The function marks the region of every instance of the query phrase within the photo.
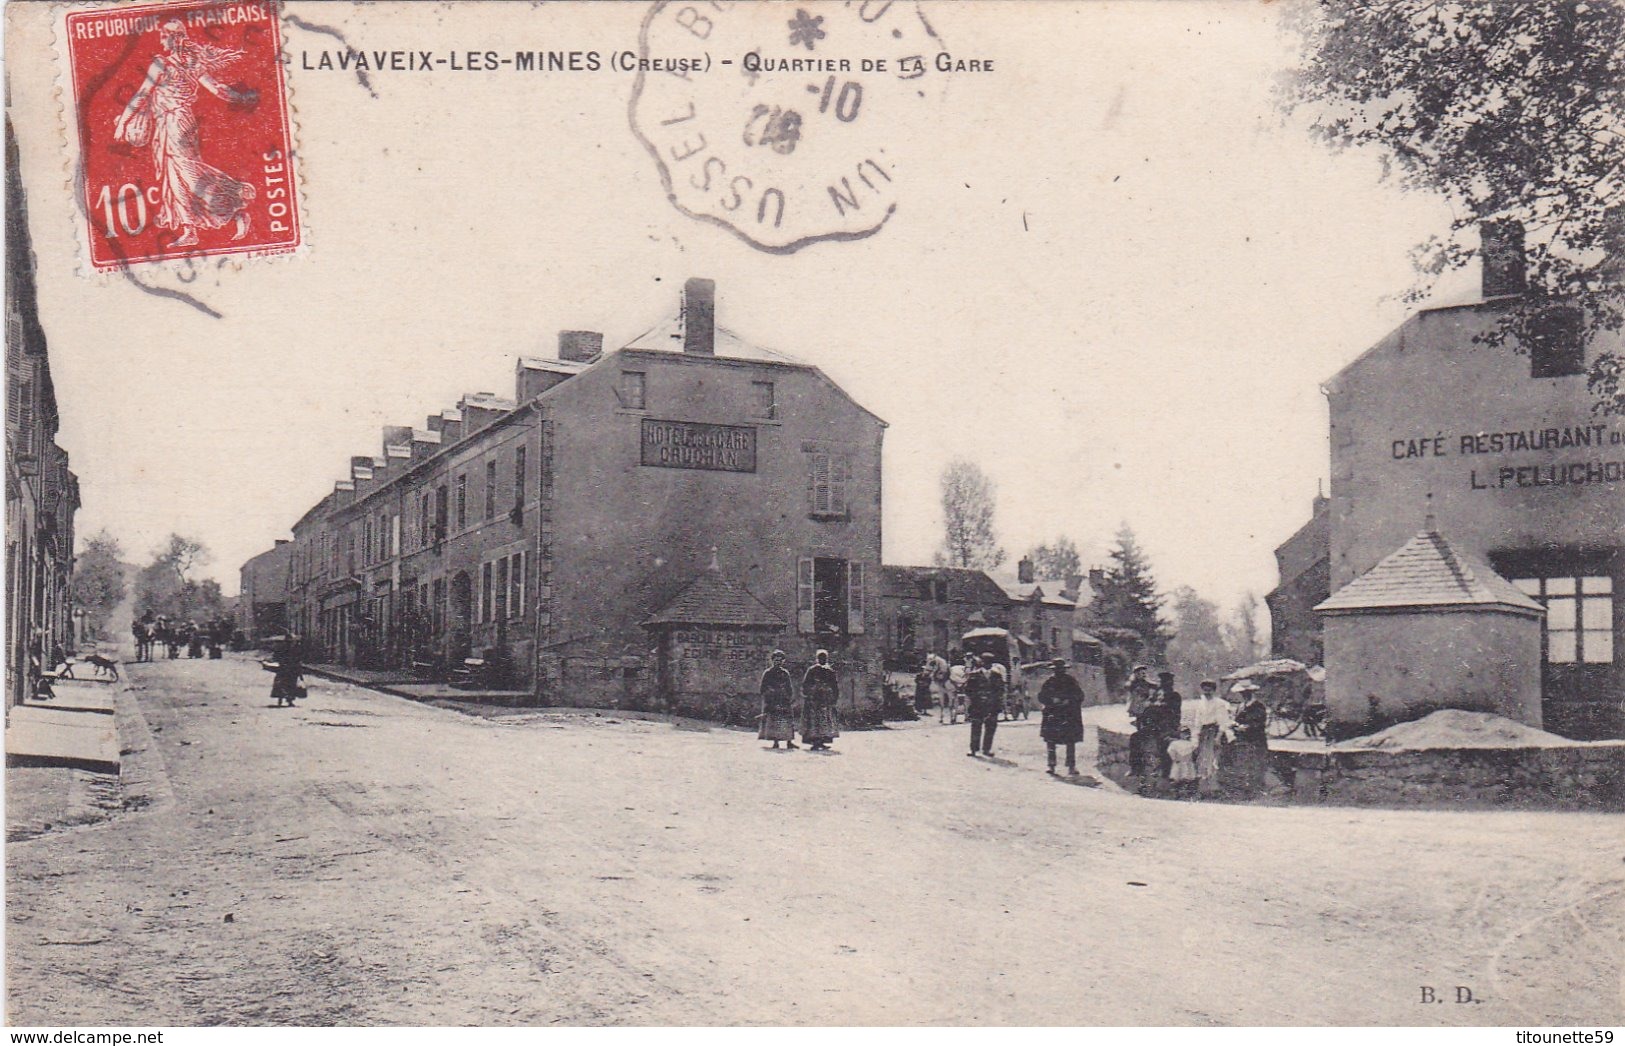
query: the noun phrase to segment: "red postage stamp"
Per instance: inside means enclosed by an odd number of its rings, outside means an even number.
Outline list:
[[[290,253],[301,245],[303,237],[282,62],[278,4],[273,0],[186,0],[151,5],[103,7],[67,13],[64,24],[72,95],[70,116],[76,125],[83,179],[80,187],[91,266],[100,272],[165,259]]]

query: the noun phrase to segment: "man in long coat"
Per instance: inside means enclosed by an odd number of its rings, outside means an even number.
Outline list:
[[[1067,773],[1076,776],[1076,747],[1083,737],[1081,710],[1084,699],[1082,688],[1066,670],[1067,661],[1057,658],[1050,662],[1054,674],[1039,687],[1038,700],[1042,710],[1041,735],[1047,746],[1048,772],[1052,774],[1056,772],[1058,745],[1065,745]]]
[[[837,675],[830,665],[828,651],[818,650],[814,662],[807,670],[802,681],[803,712],[802,723],[802,737],[812,751],[826,751],[839,732],[836,717],[836,706],[839,692]]]
[[[772,740],[772,749],[777,749],[783,740],[787,749],[799,748],[793,741],[795,728],[793,679],[785,667],[786,653],[775,649],[770,656],[770,667],[765,670],[760,680],[760,694],[762,702],[761,725],[758,739]]]
[[[1148,668],[1144,665],[1135,665],[1126,688],[1128,692],[1128,714],[1136,727],[1130,739],[1130,775],[1142,780],[1147,774],[1148,754],[1152,751],[1157,712],[1153,705],[1154,686],[1147,677]]]

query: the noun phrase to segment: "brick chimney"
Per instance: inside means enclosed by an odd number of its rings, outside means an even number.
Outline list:
[[[1034,564],[1031,558],[1027,557],[1023,557],[1018,563],[1017,571],[1019,584],[1030,584],[1034,582]]]
[[[685,281],[682,304],[683,350],[685,354],[708,356],[715,355],[715,281],[702,278],[691,278]]]
[[[558,334],[558,359],[571,362],[587,363],[602,353],[603,334],[599,332],[570,330],[561,330]]]
[[[1097,593],[1104,587],[1105,581],[1105,572],[1104,568],[1098,567],[1091,567],[1088,571],[1088,580],[1091,588]]]
[[[1485,222],[1481,224],[1481,291],[1483,299],[1522,294],[1527,287],[1524,228],[1520,222],[1510,219]]]

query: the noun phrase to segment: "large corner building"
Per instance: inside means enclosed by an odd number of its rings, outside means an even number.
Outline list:
[[[1271,600],[1277,649],[1313,654],[1323,647],[1328,705],[1335,724],[1349,731],[1367,722],[1416,717],[1440,706],[1493,710],[1576,739],[1625,736],[1625,419],[1598,414],[1586,375],[1597,353],[1621,351],[1619,334],[1602,331],[1586,339],[1572,310],[1551,309],[1526,345],[1482,343],[1525,288],[1522,230],[1508,223],[1486,229],[1482,301],[1418,312],[1327,382],[1331,439],[1331,490],[1315,519],[1279,550],[1283,577]]]
[[[820,647],[830,651],[842,680],[841,711],[862,718],[875,714],[880,693],[878,644],[871,636],[881,548],[881,452],[885,423],[860,406],[816,367],[750,344],[715,324],[714,285],[708,280],[689,280],[678,316],[620,348],[606,351],[594,332],[561,332],[557,358],[519,360],[513,399],[475,393],[418,426],[386,427],[378,452],[350,458],[349,475],[294,525],[286,599],[288,622],[305,639],[308,660],[435,675],[474,657],[544,703],[674,710],[739,721],[754,717],[756,681],[775,645],[804,665]]]

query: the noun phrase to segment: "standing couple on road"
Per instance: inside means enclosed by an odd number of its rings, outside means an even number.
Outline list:
[[[825,751],[839,734],[836,712],[838,680],[826,650],[818,650],[801,683],[802,707],[799,726],[803,742],[813,751]],[[777,749],[782,740],[787,749],[797,749],[794,739],[798,724],[795,712],[795,697],[792,677],[785,665],[786,653],[775,649],[770,656],[770,667],[763,673],[760,684],[762,707],[759,739],[773,741],[772,748]]]

